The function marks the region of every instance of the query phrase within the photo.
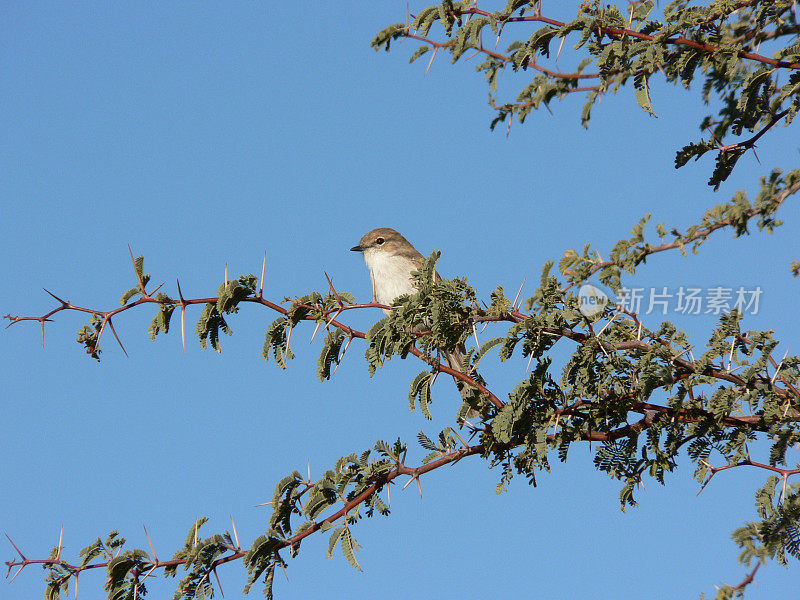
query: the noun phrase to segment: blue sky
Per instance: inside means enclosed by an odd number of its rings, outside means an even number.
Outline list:
[[[0,314],[42,314],[54,306],[42,287],[78,304],[109,310],[134,282],[127,245],[145,256],[145,269],[172,294],[178,277],[185,296],[211,296],[225,274],[259,273],[264,250],[268,252],[266,295],[276,300],[326,288],[325,270],[338,288],[369,301],[369,278],[362,259],[348,250],[370,228],[389,225],[403,232],[424,254],[441,248],[440,273],[467,276],[484,299],[499,283],[514,293],[526,275],[530,293],[544,262],[589,242],[605,253],[647,212],[671,225],[687,227],[706,209],[744,188],[753,198],[759,175],[798,164],[797,138],[781,128],[764,137],[758,149],[761,165],[749,154],[717,194],[704,184],[713,168],[710,156],[676,172],[673,153],[697,135],[703,109],[695,93],[654,84],[654,120],[626,93],[597,105],[588,132],[579,125],[582,98],[574,97],[505,131],[490,132],[486,84],[469,63],[452,66],[444,56],[407,65],[415,46],[407,43],[387,54],[368,47],[375,32],[405,16],[405,3],[142,3],[4,4],[0,52],[2,239]],[[340,456],[367,448],[379,439],[414,441],[420,428],[432,435],[450,423],[457,404],[453,387],[437,383],[432,424],[406,408],[407,385],[421,364],[394,360],[370,380],[357,340],[332,382],[315,380],[317,345],[310,346],[311,326],[292,337],[297,357],[285,372],[259,358],[265,329],[276,315],[247,306],[232,321],[221,355],[200,349],[192,338],[184,355],[177,330],[153,344],[146,339],[149,310],[128,311],[115,322],[130,359],[107,336],[100,365],[86,356],[74,340],[83,316],[62,313],[47,327],[47,345],[42,349],[37,324],[20,324],[3,332],[0,525],[30,557],[43,557],[57,541],[62,523],[67,557],[115,527],[136,547],[148,548],[141,524],[146,524],[161,559],[178,549],[195,517],[210,516],[207,534],[229,528],[232,514],[244,545],[263,533],[274,482],[296,468],[318,476]],[[728,533],[753,516],[753,493],[765,477],[739,468],[719,475],[700,497],[687,460],[663,488],[653,481],[638,493],[640,507],[620,513],[616,483],[593,469],[588,446],[540,476],[537,489],[516,478],[507,494],[494,495],[500,474],[473,457],[423,478],[423,499],[413,487],[392,494],[392,517],[363,521],[355,531],[363,573],[353,570],[341,556],[325,560],[326,538],[308,539],[285,579],[276,578],[276,597],[533,597],[572,598],[585,595],[668,598],[715,594],[714,584],[740,581],[744,573]],[[735,240],[726,231],[706,244],[698,257],[654,256],[632,283],[643,286],[762,286],[761,310],[744,327],[776,329],[780,354],[800,334],[788,264],[800,255],[796,199],[789,200],[777,233]],[[797,575],[771,563],[761,570],[748,598],[772,598],[796,590]],[[37,598],[43,589],[40,570],[29,568],[1,592],[4,598]],[[501,398],[524,374],[526,360],[518,359],[486,373]],[[712,317],[669,315],[702,346]],[[226,597],[239,597],[244,571],[238,562],[220,571]],[[80,598],[102,598],[103,574],[88,573],[82,577]],[[158,579],[152,597],[167,597],[177,582]],[[380,314],[352,314],[352,324],[365,330]]]

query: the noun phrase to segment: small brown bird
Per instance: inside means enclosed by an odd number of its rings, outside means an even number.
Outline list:
[[[361,252],[372,276],[375,302],[390,305],[400,296],[417,292],[410,274],[423,266],[424,256],[403,236],[392,228],[383,227],[374,229],[363,236],[359,244],[349,250]],[[463,372],[462,365],[465,348],[463,342],[456,352],[441,352],[447,366],[455,370]],[[454,379],[464,400],[468,397],[468,387],[462,380]],[[466,415],[471,418],[475,417],[478,413],[472,410]],[[391,311],[384,309],[386,315]],[[436,279],[440,279],[437,272]]]

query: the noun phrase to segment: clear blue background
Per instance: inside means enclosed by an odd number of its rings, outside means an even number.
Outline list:
[[[2,247],[0,313],[41,315],[55,305],[42,286],[78,304],[109,310],[134,282],[127,246],[145,255],[145,270],[172,295],[179,277],[185,296],[211,296],[225,274],[260,273],[263,251],[268,251],[266,295],[276,300],[327,287],[323,272],[365,302],[371,297],[368,274],[361,257],[347,250],[377,225],[397,227],[424,253],[442,248],[441,273],[466,275],[484,299],[500,283],[513,296],[525,276],[531,293],[544,262],[590,241],[605,254],[646,211],[671,225],[686,227],[738,189],[757,190],[757,178],[775,166],[797,167],[798,138],[780,127],[761,140],[758,161],[749,153],[718,194],[706,186],[713,158],[674,170],[674,151],[699,136],[697,125],[705,110],[694,92],[654,84],[655,119],[644,114],[628,92],[596,106],[589,131],[580,128],[580,94],[505,131],[490,132],[486,85],[470,62],[451,66],[446,55],[407,65],[414,43],[376,54],[368,45],[377,30],[405,18],[405,3],[51,3],[5,2],[0,26]],[[420,428],[432,435],[451,422],[458,401],[449,382],[436,384],[433,424],[407,409],[407,382],[422,366],[416,361],[393,361],[370,380],[357,340],[332,382],[319,383],[315,376],[318,343],[308,345],[313,326],[298,329],[291,343],[298,356],[285,373],[258,357],[271,312],[247,306],[230,321],[236,335],[223,338],[223,354],[199,350],[194,337],[183,355],[177,319],[169,337],[147,342],[150,309],[132,310],[114,321],[131,358],[106,334],[101,364],[88,358],[74,340],[84,315],[61,313],[47,328],[47,346],[41,348],[37,323],[16,325],[0,335],[2,414],[0,437],[0,525],[30,557],[45,557],[64,525],[65,556],[75,559],[80,548],[117,527],[134,547],[148,548],[141,524],[146,524],[161,560],[172,556],[196,517],[210,516],[207,534],[229,528],[232,514],[244,546],[265,530],[273,484],[295,468],[318,476],[342,455],[399,437],[413,444]],[[740,468],[720,474],[699,497],[688,460],[663,488],[653,481],[637,494],[642,506],[620,513],[617,483],[594,470],[588,445],[539,476],[537,489],[516,478],[507,494],[494,495],[500,474],[475,457],[423,478],[423,499],[414,486],[392,494],[392,516],[362,522],[355,530],[364,574],[352,569],[340,555],[325,561],[326,536],[313,535],[274,586],[278,598],[411,597],[696,597],[721,582],[738,583],[745,574],[728,534],[754,514],[753,493],[766,475]],[[789,261],[799,257],[797,199],[790,199],[779,232],[736,241],[728,231],[715,236],[696,257],[656,255],[632,282],[639,286],[762,286],[761,310],[744,327],[777,329],[780,355],[798,339],[797,282],[789,277]],[[748,598],[779,598],[797,590],[798,574],[772,564],[761,570]],[[499,368],[487,364],[487,376],[501,398],[525,374],[526,360],[517,358]],[[3,598],[36,598],[44,591],[40,570],[30,567],[0,593]],[[669,315],[702,347],[713,317]],[[244,571],[239,561],[220,570],[226,598],[240,597]],[[82,576],[80,598],[102,598],[103,573]],[[153,580],[153,597],[170,597],[177,581]],[[365,330],[380,313],[349,313],[349,322]],[[508,75],[502,100],[514,94],[518,81]],[[565,19],[575,11],[570,2],[551,14]],[[569,69],[571,55],[564,53],[559,66]],[[15,556],[4,541],[2,559]]]

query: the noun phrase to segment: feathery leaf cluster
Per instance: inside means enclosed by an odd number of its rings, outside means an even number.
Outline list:
[[[454,63],[471,50],[486,57],[475,69],[484,74],[490,89],[490,103],[496,113],[490,125],[493,130],[497,125],[515,118],[522,124],[531,112],[577,92],[587,94],[580,122],[587,128],[593,107],[606,95],[617,93],[630,84],[638,105],[651,116],[657,116],[651,96],[651,79],[655,76],[688,89],[698,79],[704,101],[719,106],[716,115],[706,115],[698,125],[709,136],[688,143],[676,153],[675,166],[680,167],[712,150],[716,152],[716,162],[708,184],[717,189],[729,176],[742,154],[755,147],[756,141],[779,121],[788,127],[800,109],[800,25],[794,0],[717,0],[700,7],[685,0],[675,0],[664,7],[661,21],[651,18],[656,3],[651,0],[627,2],[625,9],[597,0],[580,2],[574,19],[562,21],[543,15],[540,3],[511,0],[496,10],[483,9],[471,1],[452,2],[447,0],[420,10],[409,23],[391,25],[376,35],[371,46],[388,50],[392,41],[408,37],[423,43],[412,55],[412,62],[431,49],[448,51]],[[507,67],[516,72],[534,72],[513,101],[500,103],[495,96],[499,76]],[[551,45],[559,43],[559,52],[569,37],[578,56],[582,56],[571,72],[564,72],[555,65],[546,66],[540,61],[551,58]],[[503,54],[495,49],[504,35],[518,35],[523,24],[533,29],[528,37],[509,41]],[[440,42],[429,36],[437,23],[443,28],[444,37]],[[762,45],[772,50],[771,56],[759,54]],[[497,41],[493,45],[485,42],[484,34]],[[742,140],[745,131],[755,135]]]

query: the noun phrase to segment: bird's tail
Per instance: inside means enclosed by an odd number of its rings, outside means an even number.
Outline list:
[[[470,407],[464,415],[467,418],[475,418],[480,415],[480,411],[475,407],[475,402],[481,395],[476,388],[459,379],[454,378],[455,383],[464,402],[469,403]],[[463,363],[464,361],[465,346],[463,344],[455,351],[441,353],[443,359],[447,366],[454,370],[465,372]]]

